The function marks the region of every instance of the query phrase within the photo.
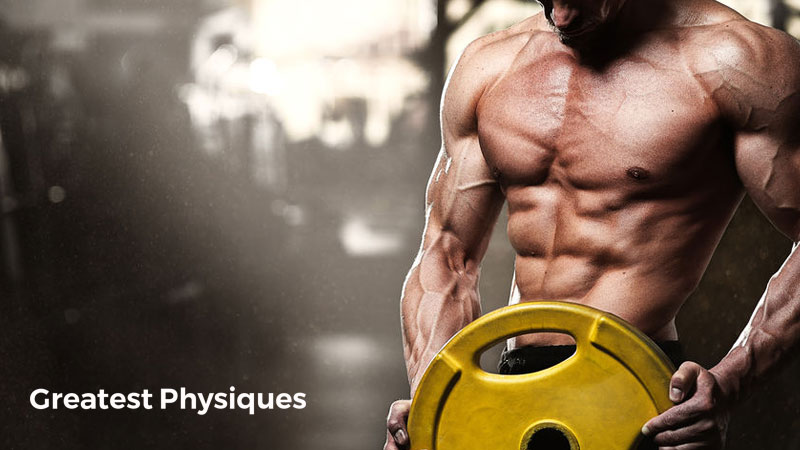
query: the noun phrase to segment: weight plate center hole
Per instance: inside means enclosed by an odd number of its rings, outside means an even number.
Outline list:
[[[526,450],[577,450],[572,448],[569,440],[562,431],[555,428],[543,428],[533,433],[527,445]]]

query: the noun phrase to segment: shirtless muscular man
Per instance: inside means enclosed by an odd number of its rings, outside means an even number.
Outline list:
[[[674,317],[699,281],[735,209],[746,192],[774,225],[797,244],[800,234],[800,47],[789,35],[751,22],[714,0],[540,0],[544,11],[506,30],[480,38],[468,46],[449,75],[440,109],[443,145],[427,187],[426,224],[421,249],[407,277],[401,303],[405,357],[412,396],[431,359],[450,337],[481,314],[478,286],[481,261],[503,202],[508,201],[508,236],[516,252],[515,277],[511,301],[563,300],[589,305],[622,317],[658,342],[678,340]],[[728,417],[732,408],[800,346],[800,252],[794,251],[771,280],[748,325],[727,356],[710,369],[685,361],[671,379],[670,396],[677,405],[647,423],[642,431],[662,449],[723,448]],[[390,409],[385,450],[407,449],[410,441],[405,427],[410,401],[398,400]],[[540,334],[520,337],[508,344],[512,349],[564,345],[564,335]]]

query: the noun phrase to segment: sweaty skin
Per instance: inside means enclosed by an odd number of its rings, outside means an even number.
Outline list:
[[[712,0],[553,1],[541,1],[545,11],[511,28],[476,40],[465,50],[447,80],[441,111],[443,146],[427,187],[425,230],[420,251],[405,281],[401,305],[405,356],[412,396],[428,363],[450,337],[481,314],[478,287],[480,267],[493,226],[505,200],[509,205],[508,237],[517,254],[511,302],[558,300],[587,304],[620,316],[657,341],[678,339],[674,317],[698,283],[732,215],[746,192],[778,229],[796,243],[800,238],[800,113],[800,48],[789,35],[749,22],[735,12]],[[664,448],[722,448],[729,410],[799,347],[800,333],[800,258],[794,251],[770,282],[745,331],[729,354],[711,370],[686,362],[672,378],[671,398],[679,404],[650,422],[643,431]],[[408,400],[394,403],[389,417],[386,450],[406,448],[409,439],[405,431]],[[518,337],[512,346],[570,343],[564,335],[538,334]]]

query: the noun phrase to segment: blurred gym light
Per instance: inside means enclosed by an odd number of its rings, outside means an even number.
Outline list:
[[[311,0],[304,2],[302,11],[291,0],[254,0],[251,9],[254,60],[250,67],[250,89],[254,92],[271,95],[270,102],[277,112],[291,141],[317,136],[333,148],[344,148],[352,143],[351,124],[324,116],[340,100],[365,99],[367,116],[363,132],[364,138],[370,145],[381,145],[388,136],[391,119],[401,111],[406,98],[425,89],[427,81],[424,72],[409,60],[408,56],[425,45],[435,24],[434,3],[428,0],[345,0],[338,2]]]
[[[339,230],[339,236],[341,244],[347,253],[352,256],[377,256],[395,253],[399,252],[406,244],[400,231],[396,229],[381,230],[370,223],[367,218],[354,215],[345,218]]]
[[[249,82],[250,89],[255,93],[271,95],[275,95],[280,92],[282,85],[282,81],[276,65],[273,61],[265,58],[257,58],[250,63]]]
[[[369,366],[376,366],[379,362],[380,358],[375,357],[382,353],[381,348],[377,343],[365,336],[358,334],[337,334],[320,337],[316,340],[313,345],[316,361],[323,365],[330,366],[332,365],[345,368],[349,371],[355,370]]]
[[[236,47],[232,45],[223,45],[214,51],[204,64],[207,73],[213,76],[219,77],[232,68],[237,59],[238,51]]]
[[[756,1],[752,0],[720,0],[720,2],[734,9],[749,19],[764,25],[769,25],[770,21],[769,13],[770,5],[770,0],[764,0]]]
[[[446,12],[448,20],[455,22],[457,21],[466,14],[467,14],[472,6],[470,0],[450,0],[447,5],[447,10]]]
[[[307,0],[303,2],[303,8],[299,8],[296,2],[289,0],[254,0],[253,7],[254,27],[256,31],[256,53],[278,59],[294,59],[306,56],[342,56],[366,51],[364,43],[383,44],[395,44],[402,47],[417,47],[424,45],[435,23],[434,3],[429,0],[342,0],[334,2],[323,0]]]
[[[504,29],[518,22],[526,17],[536,14],[541,10],[539,4],[533,1],[524,2],[516,0],[488,0],[480,6],[470,19],[454,32],[447,44],[447,66],[452,65],[457,57],[470,42],[480,36],[490,31]],[[464,6],[458,4],[463,2],[456,0],[448,11],[448,15],[458,16],[464,10]]]

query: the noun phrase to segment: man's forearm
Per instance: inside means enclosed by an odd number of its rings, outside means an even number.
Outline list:
[[[772,277],[747,326],[731,350],[722,361],[710,370],[715,376],[722,387],[734,402],[741,401],[749,395],[753,387],[769,373],[786,362],[788,356],[795,351],[800,343],[800,252],[796,243],[792,252],[777,273]]]
[[[477,263],[466,262],[462,264],[443,264],[445,255],[439,254],[434,250],[422,254],[410,271],[404,286],[401,310],[403,332],[404,352],[412,397],[425,370],[435,355],[448,340],[461,329],[480,315],[480,303],[478,289],[479,269]]]

